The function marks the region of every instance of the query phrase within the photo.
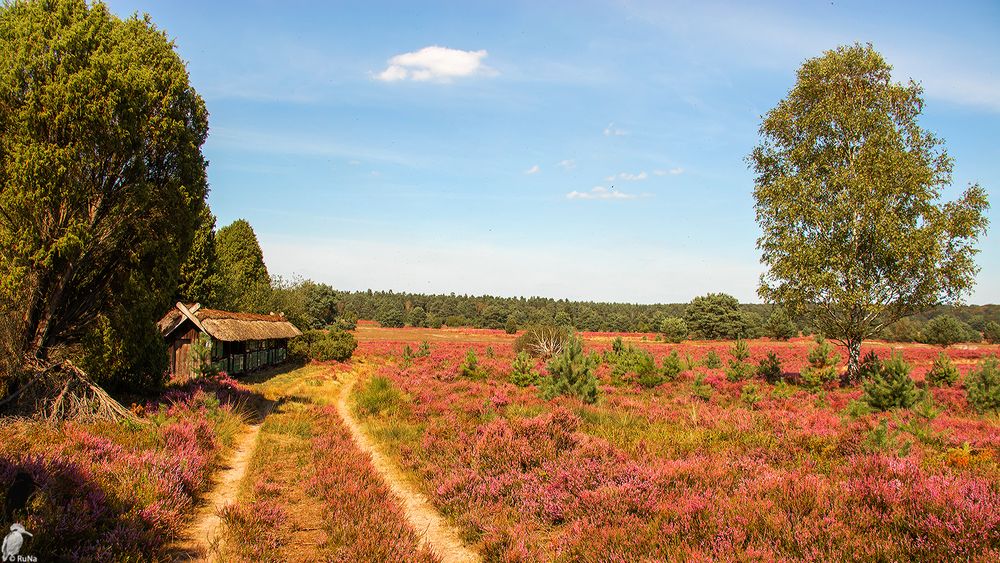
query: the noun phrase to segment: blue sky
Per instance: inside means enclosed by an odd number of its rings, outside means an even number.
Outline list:
[[[970,303],[1000,303],[1000,56],[1000,5],[996,3],[846,2],[733,3],[691,2],[256,2],[112,0],[108,5],[121,16],[145,12],[172,37],[210,111],[211,136],[205,147],[211,186],[210,203],[222,226],[242,216],[256,228],[271,274],[299,274],[346,290],[363,289],[561,297],[626,302],[683,302],[710,291],[724,291],[753,302],[760,272],[751,175],[744,159],[757,141],[760,117],[788,92],[802,61],[843,43],[870,42],[887,58],[899,80],[914,78],[926,87],[923,125],[943,137],[955,162],[954,185],[943,195],[950,199],[974,181],[991,193],[991,235],[981,241],[979,280]]]

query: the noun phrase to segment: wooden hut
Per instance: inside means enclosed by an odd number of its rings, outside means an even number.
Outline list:
[[[286,359],[288,340],[302,333],[282,315],[273,313],[268,315],[232,312],[203,308],[198,304],[187,305],[178,302],[157,324],[168,345],[171,374],[183,377],[190,376],[195,361],[192,346],[201,333],[208,336],[211,349],[211,360],[216,369],[235,375],[280,363]]]

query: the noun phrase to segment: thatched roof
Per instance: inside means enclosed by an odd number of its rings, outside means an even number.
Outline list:
[[[201,308],[199,304],[187,305],[179,303],[157,323],[165,338],[186,320],[191,320],[199,329],[209,334],[212,338],[222,341],[240,341],[290,338],[301,335],[300,331],[282,315],[273,313],[268,315],[233,312]]]

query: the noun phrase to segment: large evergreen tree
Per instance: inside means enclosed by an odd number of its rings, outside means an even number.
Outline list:
[[[102,4],[89,5],[85,0],[51,0],[0,4],[0,170],[0,316],[13,321],[2,336],[12,355],[54,361],[54,350],[69,350],[98,331],[126,340],[135,337],[144,340],[177,287],[179,265],[188,251],[207,191],[204,159],[200,150],[208,131],[205,103],[190,86],[187,71],[172,42],[146,18],[118,19]],[[143,303],[142,307],[124,309],[128,303]],[[130,343],[126,349],[143,348],[142,343]]]
[[[269,311],[271,289],[270,277],[263,259],[263,255],[253,228],[246,219],[240,219],[219,230],[216,236],[216,252],[218,259],[218,272],[222,281],[221,304],[224,308],[235,311],[265,313]]]
[[[768,270],[762,277],[759,295],[807,318],[825,334],[849,347],[849,379],[856,374],[862,340],[900,319],[942,303],[958,301],[972,287],[977,269],[974,260],[976,240],[986,231],[988,202],[984,189],[972,185],[955,202],[939,203],[941,190],[951,183],[952,162],[939,139],[919,126],[917,119],[924,105],[918,83],[893,83],[889,64],[870,46],[856,45],[838,48],[805,62],[789,95],[765,116],[760,129],[762,141],[749,158],[756,175],[755,192],[757,218],[763,233],[757,242]]]

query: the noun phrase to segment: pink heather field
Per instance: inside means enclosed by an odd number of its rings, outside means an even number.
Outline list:
[[[354,390],[355,409],[370,433],[479,553],[488,561],[750,561],[827,560],[878,561],[1000,560],[1000,421],[996,414],[979,414],[969,404],[964,382],[969,372],[1000,350],[993,344],[954,346],[945,350],[961,374],[952,386],[928,387],[924,398],[912,408],[875,412],[861,405],[862,386],[839,387],[836,381],[809,390],[797,384],[814,340],[749,341],[750,361],[754,365],[772,351],[780,358],[786,382],[772,384],[758,378],[729,382],[724,369],[703,367],[711,350],[727,365],[733,342],[654,343],[652,335],[584,333],[584,351],[598,361],[598,399],[591,405],[573,397],[540,398],[539,385],[517,386],[510,381],[514,338],[499,331],[470,330],[463,342],[461,330],[383,329],[363,324],[356,331],[360,345],[352,361],[376,365]],[[607,358],[616,335],[627,345],[650,352],[658,365],[674,350],[684,362],[679,376],[651,387],[639,385],[631,373],[615,373]],[[940,349],[924,345],[866,342],[863,350],[887,359],[893,350],[902,354],[919,389]],[[461,369],[471,349],[479,362],[475,377]],[[536,362],[542,385],[548,376],[543,361]],[[847,350],[836,347],[842,371]]]

